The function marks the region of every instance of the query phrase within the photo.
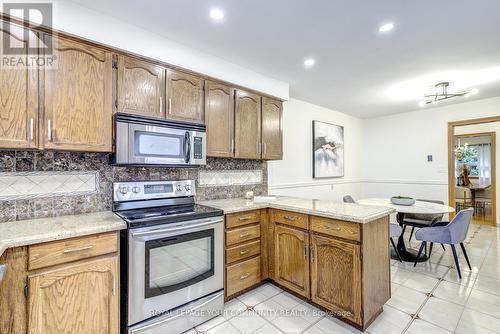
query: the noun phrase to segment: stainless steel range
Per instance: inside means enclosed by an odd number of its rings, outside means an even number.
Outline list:
[[[114,183],[114,196],[113,210],[128,223],[128,229],[122,232],[121,240],[122,312],[122,333],[137,333],[146,334],[181,333],[222,313],[224,300],[223,279],[223,214],[220,210],[194,204],[195,187],[193,181],[153,181],[151,182],[126,182]]]

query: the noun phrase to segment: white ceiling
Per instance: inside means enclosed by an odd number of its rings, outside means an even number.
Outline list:
[[[481,92],[467,100],[500,96],[500,1],[496,0],[376,0],[280,0],[134,0],[73,0],[81,5],[126,21],[170,39],[225,59],[263,74],[290,83],[292,97],[364,118],[415,110],[421,93],[437,81],[455,80],[452,84],[463,86],[473,85],[459,81],[467,74],[453,72],[484,70],[480,79],[471,79]],[[213,23],[209,16],[209,9],[219,7],[225,11],[224,23]],[[383,35],[378,32],[379,25],[392,20],[396,26],[392,32]],[[306,70],[302,64],[307,57],[316,58],[316,66]],[[480,84],[485,72],[494,74],[495,82]],[[446,104],[464,102],[464,98],[456,98]],[[498,73],[489,69],[499,68]]]

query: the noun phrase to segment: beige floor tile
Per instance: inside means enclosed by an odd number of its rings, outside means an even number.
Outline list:
[[[411,320],[410,315],[389,306],[384,306],[384,310],[380,316],[367,328],[367,333],[372,334],[397,334],[402,333],[407,326]]]
[[[498,277],[496,278],[483,275],[478,275],[474,284],[473,288],[479,290],[490,293],[495,294],[500,296],[500,278]]]
[[[432,263],[428,261],[424,262],[422,262],[418,263],[415,267],[413,267],[412,271],[437,278],[441,278],[448,272],[449,268],[448,266],[445,266]]]
[[[303,301],[294,296],[286,292],[283,292],[271,298],[271,300],[272,300],[284,306],[285,308],[290,310],[299,304]]]
[[[254,309],[259,315],[269,321],[271,321],[278,317],[283,316],[285,315],[287,308],[284,306],[271,299],[263,302],[257,305]]]
[[[448,330],[453,331],[456,327],[460,319],[464,307],[444,300],[437,298],[433,297],[429,298],[421,310],[418,315],[421,319]]]
[[[255,291],[260,293],[270,298],[282,292],[283,290],[280,288],[272,284],[268,283],[267,283],[255,289]]]
[[[248,307],[239,300],[235,298],[224,304],[224,308],[223,317],[227,320],[244,312],[247,308]]]
[[[229,320],[232,325],[243,334],[249,334],[254,332],[258,329],[266,325],[268,322],[261,317],[255,312],[247,311],[242,314]]]
[[[453,333],[435,325],[422,320],[414,320],[411,324],[407,331],[404,333],[411,334],[448,334]]]
[[[357,331],[352,327],[344,323],[339,320],[329,316],[327,316],[314,325],[313,327],[316,327],[325,333],[346,334],[351,334]]]
[[[206,332],[206,334],[241,334],[241,332],[237,330],[234,326],[232,326],[230,322],[225,322],[220,325],[213,328]]]
[[[439,282],[440,281],[436,278],[418,273],[413,273],[402,285],[409,288],[425,293],[430,293]]]
[[[391,281],[397,284],[402,284],[414,273],[410,271],[402,268],[397,265],[394,266],[391,266]]]
[[[500,296],[495,295],[479,290],[473,289],[469,297],[466,307],[495,317],[500,318]]]
[[[434,296],[447,301],[457,304],[461,305],[465,305],[472,289],[464,285],[459,284],[446,281],[442,280],[439,284],[433,293]]]
[[[300,317],[286,316],[282,316],[284,317],[279,317],[273,320],[273,325],[277,327],[281,331],[288,334],[297,334],[303,332],[307,328],[311,326],[311,323]]]
[[[447,281],[459,284],[464,285],[468,287],[472,287],[474,284],[477,275],[476,273],[468,272],[462,272],[462,278],[460,279],[456,270],[454,268],[453,270],[449,270],[448,273],[442,278]]]
[[[317,322],[326,315],[325,312],[307,303],[301,303],[292,309],[292,313],[294,316],[298,316],[302,318],[312,324]]]
[[[254,290],[252,290],[238,297],[237,298],[243,303],[248,306],[254,306],[270,298],[261,293]]]
[[[196,330],[198,331],[205,332],[221,324],[227,320],[222,316],[218,316],[204,323],[197,326],[196,325]]]
[[[456,329],[455,333],[460,334],[487,334],[500,333],[500,319],[495,318],[479,312],[472,310],[466,308],[463,313],[459,323]]]
[[[279,331],[277,328],[270,324],[266,324],[268,325],[263,326],[253,333],[251,334],[279,334],[284,332]]]
[[[425,294],[409,288],[401,286],[392,296],[386,304],[399,310],[409,314],[415,314],[427,297]]]

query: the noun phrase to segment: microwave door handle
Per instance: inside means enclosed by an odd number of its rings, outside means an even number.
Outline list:
[[[191,150],[191,136],[189,131],[186,131],[185,134],[184,144],[185,146],[185,163],[189,163],[190,162]]]

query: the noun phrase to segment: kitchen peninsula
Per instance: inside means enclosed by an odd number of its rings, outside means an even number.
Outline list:
[[[289,291],[314,304],[356,327],[363,330],[382,312],[382,307],[391,295],[390,274],[389,219],[392,209],[322,200],[280,197],[264,202],[241,199],[225,199],[199,202],[199,204],[210,206],[223,210],[225,215],[225,281],[226,301],[257,286],[263,281],[270,280]]]

